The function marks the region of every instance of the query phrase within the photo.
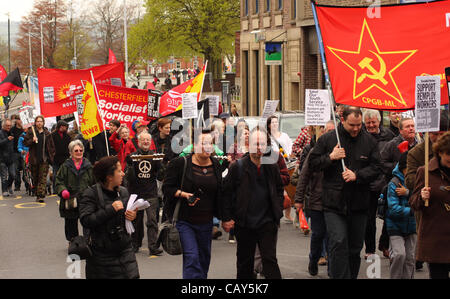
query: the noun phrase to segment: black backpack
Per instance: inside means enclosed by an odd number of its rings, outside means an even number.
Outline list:
[[[397,186],[401,182],[399,178],[395,176],[383,187],[383,188],[381,193],[378,199],[377,212],[377,218],[383,219],[384,221],[386,213],[386,212],[388,208],[388,203],[387,196],[389,183],[392,182]]]

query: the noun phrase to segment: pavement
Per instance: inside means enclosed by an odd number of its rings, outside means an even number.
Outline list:
[[[85,278],[85,262],[72,262],[67,256],[67,242],[64,235],[64,220],[60,218],[58,210],[59,198],[55,196],[47,196],[44,204],[36,203],[34,198],[25,195],[25,191],[20,191],[9,197],[0,197],[0,279],[52,279]],[[291,224],[282,221],[279,232],[277,247],[277,256],[281,272],[284,279],[328,279],[326,266],[319,266],[319,275],[312,277],[307,271],[309,250],[310,246],[310,235],[304,235],[302,231]],[[136,254],[141,278],[152,279],[182,279],[182,256],[171,256],[164,252],[161,256],[149,256],[148,249],[143,248]],[[228,234],[224,233],[222,237],[212,242],[212,257],[208,279],[234,279],[236,274],[236,244],[228,243]],[[377,252],[377,257],[369,262],[362,259],[359,279],[376,278],[389,279],[389,260],[383,257],[381,252]],[[428,272],[425,265],[424,270],[415,273],[415,278],[428,279]],[[377,224],[378,236],[381,230],[382,223],[378,220]],[[360,255],[364,256],[364,248]],[[147,244],[145,238],[143,244]]]

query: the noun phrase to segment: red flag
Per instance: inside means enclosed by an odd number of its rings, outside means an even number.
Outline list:
[[[8,74],[5,79],[1,81],[0,86],[0,95],[3,96],[7,96],[9,93],[9,91],[15,91],[23,89],[23,84],[20,75],[19,69],[17,67],[16,69]]]
[[[393,5],[377,7],[379,16],[371,17],[367,7],[337,7],[316,5],[318,20],[321,31],[330,78],[334,96],[337,103],[382,110],[403,110],[415,108],[415,76],[430,75],[436,75],[441,77],[441,104],[448,104],[448,92],[445,86],[444,70],[450,60],[450,27],[449,22],[450,0],[425,3],[419,3],[404,5]]]
[[[4,67],[0,64],[0,82],[4,80],[7,77],[7,73]]]
[[[117,62],[117,60],[112,50],[110,48],[109,50],[109,55],[108,64],[118,63]]]
[[[84,90],[80,81],[91,81],[91,76],[90,71],[92,71],[97,83],[125,86],[124,70],[123,62],[118,63],[103,65],[95,67],[89,69],[75,70],[45,69],[38,69],[39,94],[41,113],[44,117],[50,117],[63,115],[72,113],[77,110],[75,96],[82,94]]]
[[[199,74],[194,78],[183,83],[170,90],[163,95],[160,100],[159,112],[163,116],[170,114],[180,109],[181,109],[182,99],[182,93],[197,93],[197,101],[199,101],[201,90],[202,92],[203,85],[207,64],[205,64]]]
[[[156,89],[153,83],[149,81],[147,83],[147,89],[156,90]]]

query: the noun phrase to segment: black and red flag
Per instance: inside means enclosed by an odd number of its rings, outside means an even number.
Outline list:
[[[336,103],[382,110],[404,110],[413,109],[415,105],[415,84],[416,76],[432,75],[441,77],[441,105],[447,104],[449,100],[444,71],[449,64],[450,58],[450,0],[441,0],[432,2],[379,6],[376,14],[370,13],[372,8],[362,7],[344,7],[320,5],[313,4],[323,42],[323,49],[329,72],[329,78]]]
[[[15,70],[9,73],[6,77],[0,84],[0,96],[7,96],[9,93],[9,91],[15,91],[23,89],[23,85],[18,68],[15,69]]]

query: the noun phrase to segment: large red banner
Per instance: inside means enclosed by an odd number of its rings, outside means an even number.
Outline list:
[[[350,7],[316,6],[333,93],[337,103],[382,110],[403,110],[415,108],[415,86],[416,76],[432,75],[441,77],[441,104],[448,104],[448,91],[445,87],[445,76],[444,71],[450,60],[450,0],[427,3],[421,3],[375,7]]]
[[[134,88],[127,88],[109,85],[100,84],[96,84],[99,98],[98,105],[102,118],[105,122],[107,127],[109,126],[108,122],[114,119],[120,120],[121,124],[126,124],[131,129],[132,123],[136,120],[147,120],[148,91]]]
[[[118,63],[98,66],[92,68],[79,70],[42,69],[38,69],[39,98],[40,100],[41,114],[45,117],[50,117],[63,115],[72,113],[77,111],[75,95],[82,95],[84,90],[81,82],[91,80],[91,76],[90,72],[92,70],[96,83],[109,84],[125,86],[124,69],[123,62]]]

